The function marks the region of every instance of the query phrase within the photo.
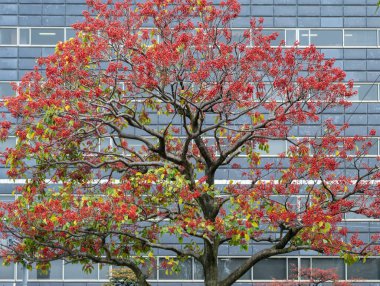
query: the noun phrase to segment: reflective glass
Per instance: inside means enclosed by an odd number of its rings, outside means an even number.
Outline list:
[[[53,261],[52,260],[50,269],[46,271],[38,270],[35,265],[31,266],[34,267],[29,272],[29,279],[42,279],[40,280],[49,279],[62,279],[62,261],[60,260],[56,260],[58,261]],[[17,279],[22,279],[23,277],[23,267],[20,263],[17,266]]]
[[[104,279],[104,280],[109,278],[110,270],[110,269],[109,265],[107,265],[103,264],[100,268],[100,264],[99,267],[99,279]]]
[[[342,259],[332,258],[313,258],[312,261],[312,268],[314,269],[316,268],[325,270],[328,269],[333,269],[334,273],[338,274],[340,280],[345,278],[345,265],[343,260]]]
[[[30,43],[30,29],[28,28],[20,28],[20,44],[25,45],[29,45]]]
[[[180,261],[179,263],[180,271],[178,272],[171,271],[170,269],[162,269],[160,266],[159,273],[159,279],[162,280],[192,280],[192,262],[191,260],[187,260],[185,261]],[[161,258],[160,261],[161,262],[165,260],[164,258]]]
[[[0,141],[0,153],[6,151],[6,148],[11,148],[15,147],[16,143],[16,139],[15,137],[12,137],[8,138],[4,141]]]
[[[5,202],[13,202],[15,200],[15,196],[13,195],[6,195],[0,194],[0,201]]]
[[[263,34],[268,36],[274,33],[276,33],[278,35],[276,39],[271,41],[271,46],[277,46],[279,45],[281,41],[285,40],[285,30],[279,30],[269,29],[265,29],[267,30],[263,30]]]
[[[68,39],[73,38],[76,36],[76,30],[75,30],[71,28],[67,28],[66,31],[66,40],[70,40]]]
[[[10,84],[11,83],[5,82],[0,82],[0,98],[8,97],[9,96],[13,96],[15,93],[12,88]]]
[[[223,279],[227,277],[227,276],[235,270],[240,267],[240,265],[244,263],[247,259],[241,258],[220,258],[218,261],[218,268],[219,274],[222,280]],[[249,270],[238,280],[251,280],[251,271]]]
[[[203,268],[201,264],[201,263],[196,260],[194,260],[194,279],[199,280],[203,280],[204,278]]]
[[[347,268],[347,278],[350,279],[359,279],[372,280],[376,280],[380,279],[380,259],[370,258],[365,260],[367,261],[366,262],[360,261],[352,265],[348,265]]]
[[[83,265],[79,264],[73,264],[69,263],[64,265],[64,278],[67,279],[97,279],[98,275],[98,268],[97,264],[93,264],[94,268],[91,273],[85,273],[82,269]]]
[[[46,271],[38,270],[33,269],[33,270],[29,275],[30,279],[38,279],[42,280],[47,279],[62,279],[62,262],[60,259],[59,261],[55,261],[51,262],[51,267],[50,269]]]
[[[0,259],[0,279],[14,279],[14,264],[10,264],[9,266],[5,266],[2,264],[4,260]]]
[[[291,46],[293,45],[296,40],[296,30],[286,30],[286,45]]]
[[[296,258],[289,258],[288,261],[288,279],[298,279],[297,272],[298,274],[298,259]]]
[[[342,30],[311,30],[310,33],[310,38],[311,44],[313,44],[317,46],[343,46]]]
[[[351,101],[358,100],[377,100],[378,98],[378,85],[376,84],[373,85],[369,84],[357,84],[355,85],[354,86],[354,90],[357,91],[357,94],[351,97],[350,98]]]
[[[299,44],[302,46],[308,46],[309,44],[309,30],[299,30]]]
[[[58,42],[60,41],[64,41],[64,29],[54,28],[32,28],[31,31],[31,44],[34,45],[54,45]]]
[[[347,46],[377,46],[377,34],[376,30],[345,30],[344,33],[344,45]]]
[[[268,140],[268,144],[267,142],[268,146],[269,144],[268,153],[264,150],[260,150],[258,143],[254,151],[263,155],[278,155],[281,153],[286,152],[286,142],[282,140]]]
[[[15,28],[0,28],[0,45],[16,45],[17,43],[17,29]]]
[[[303,269],[307,269],[311,267],[311,259],[309,258],[301,258],[301,263],[300,268]],[[301,279],[308,279],[310,278],[306,276],[302,276]]]
[[[269,280],[276,279],[285,280],[287,275],[286,259],[282,259],[266,259],[259,262],[257,264],[253,266],[253,279],[256,280]]]

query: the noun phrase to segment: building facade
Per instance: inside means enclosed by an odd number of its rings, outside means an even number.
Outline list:
[[[238,32],[249,26],[249,18],[254,17],[264,17],[265,33],[277,32],[279,36],[276,43],[283,39],[288,46],[299,40],[300,46],[316,45],[327,58],[336,58],[336,64],[347,72],[347,79],[353,79],[358,92],[350,108],[332,110],[321,119],[331,118],[338,125],[348,120],[351,126],[346,132],[347,136],[356,135],[367,135],[372,128],[380,135],[380,15],[376,11],[377,0],[241,0],[241,14],[234,22],[234,29]],[[36,58],[45,56],[54,52],[54,47],[57,42],[67,40],[75,34],[69,25],[82,20],[81,12],[86,9],[85,0],[0,0],[0,93],[1,97],[10,96],[13,92],[8,83],[20,80],[24,73],[34,68]],[[292,278],[295,269],[311,267],[324,269],[335,268],[341,280],[354,280],[356,285],[380,285],[380,258],[370,257],[365,264],[346,265],[339,257],[325,257],[313,252],[299,252],[290,255],[273,258],[259,263],[250,272],[245,274],[237,285],[268,284],[274,279],[285,280]],[[89,274],[83,272],[80,265],[67,264],[63,261],[54,261],[49,273],[32,270],[29,274],[29,285],[95,285],[102,285],[108,281],[109,267],[96,265],[94,271]],[[151,276],[152,285],[202,285],[201,268],[192,260],[183,263],[182,272],[170,276],[163,270],[157,269]],[[220,250],[220,273],[225,275],[234,269],[246,257],[265,246],[258,244],[249,247],[247,252],[243,252],[237,247],[226,247]],[[346,215],[346,223],[352,231],[359,232],[363,241],[369,241],[371,235],[380,232],[380,223],[376,220],[369,220],[357,215]],[[23,271],[20,265],[0,266],[0,285],[22,285]],[[5,166],[0,171],[0,200],[14,200],[12,193],[15,183],[7,180]],[[297,130],[298,137],[320,134],[321,125],[317,122]],[[286,142],[276,141],[270,145],[271,153],[264,155],[265,160],[271,160],[274,154],[287,150]],[[224,169],[217,179],[239,179],[239,174],[234,170]],[[368,160],[380,155],[379,138],[376,138]],[[10,139],[0,145],[2,150],[14,144],[16,139]],[[171,253],[158,252],[158,259],[162,259]],[[166,243],[171,243],[169,235]]]

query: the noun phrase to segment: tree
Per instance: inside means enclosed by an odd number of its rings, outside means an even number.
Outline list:
[[[378,186],[379,173],[377,161],[365,159],[372,142],[360,136],[342,137],[349,125],[335,126],[331,120],[321,123],[322,133],[314,137],[296,138],[295,128],[319,121],[322,113],[331,108],[344,108],[350,105],[347,100],[353,93],[353,82],[344,83],[345,73],[323,57],[314,46],[301,49],[296,44],[288,48],[270,46],[276,35],[264,36],[261,21],[251,20],[249,29],[239,35],[230,26],[240,9],[237,0],[222,1],[218,7],[205,0],[150,0],[134,5],[128,0],[107,5],[98,0],[88,0],[89,10],[84,12],[85,22],[74,25],[78,32],[77,37],[57,45],[55,53],[39,60],[33,72],[26,75],[17,89],[17,96],[6,99],[5,105],[17,122],[16,127],[6,120],[1,123],[1,138],[6,139],[11,133],[17,136],[16,146],[4,152],[4,162],[9,168],[9,178],[27,180],[14,191],[19,195],[15,202],[1,204],[1,230],[4,237],[12,238],[14,243],[2,249],[7,261],[27,261],[45,269],[53,259],[65,259],[85,264],[85,269],[90,269],[93,262],[127,267],[133,270],[140,285],[149,285],[144,269],[154,264],[154,250],[161,249],[170,251],[177,257],[162,262],[162,267],[178,270],[180,260],[192,257],[202,265],[207,286],[230,286],[257,262],[276,255],[311,249],[327,254],[339,254],[351,263],[357,256],[377,253],[376,237],[369,243],[364,243],[340,224],[346,213],[353,212],[376,217],[379,211]],[[254,254],[223,280],[218,274],[218,252],[221,245],[239,246],[243,249],[256,242],[267,242],[269,247]],[[261,161],[262,154],[271,150],[271,142],[286,142],[289,147],[275,159],[266,163]],[[216,179],[225,168],[233,168],[243,180],[230,180],[229,176],[219,185]],[[176,240],[174,244],[165,244],[162,237],[169,234]]]

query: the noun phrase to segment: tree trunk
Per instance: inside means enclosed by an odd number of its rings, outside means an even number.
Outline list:
[[[218,284],[218,247],[211,244],[209,242],[205,242],[204,247],[203,267],[205,280],[205,285],[208,286],[217,286]]]

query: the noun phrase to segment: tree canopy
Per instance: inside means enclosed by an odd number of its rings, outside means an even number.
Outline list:
[[[377,159],[370,161],[365,157],[372,145],[369,139],[357,136],[343,137],[348,124],[336,126],[332,120],[321,121],[321,114],[331,109],[349,107],[348,98],[354,94],[352,81],[345,82],[345,73],[313,46],[303,48],[271,44],[276,36],[263,33],[262,20],[251,20],[244,32],[231,28],[241,8],[236,0],[221,1],[217,6],[205,0],[149,0],[135,5],[128,1],[105,4],[98,0],[88,0],[89,10],[84,12],[85,21],[74,25],[78,32],[75,38],[57,44],[55,54],[39,59],[35,70],[26,75],[16,88],[17,96],[5,99],[5,106],[17,124],[2,120],[0,128],[1,139],[17,136],[16,146],[3,153],[9,178],[26,180],[16,190],[16,202],[1,204],[1,230],[4,238],[12,238],[14,243],[1,249],[8,260],[36,262],[42,267],[48,267],[49,260],[64,259],[84,263],[103,263],[132,268],[141,285],[148,285],[146,271],[154,263],[157,249],[169,251],[179,259],[194,258],[203,268],[206,286],[230,286],[258,261],[277,255],[302,250],[313,250],[326,254],[337,254],[352,262],[358,255],[369,255],[378,252],[375,235],[368,244],[349,232],[342,222],[346,214],[351,212],[378,218],[379,209],[378,186],[379,173]],[[257,241],[269,246],[255,253],[223,280],[217,270],[219,248],[224,245],[239,246],[244,250]],[[299,138],[296,130],[311,123],[321,126],[321,134]],[[177,269],[178,259],[168,259],[160,266]],[[287,149],[278,151],[271,148],[277,142],[286,142]],[[277,156],[269,160],[263,157],[268,151]],[[164,243],[168,234],[174,243]]]

